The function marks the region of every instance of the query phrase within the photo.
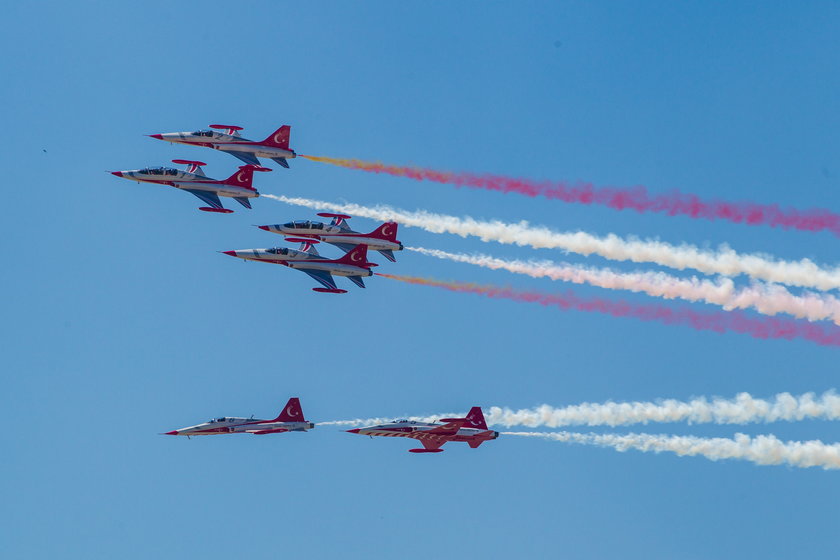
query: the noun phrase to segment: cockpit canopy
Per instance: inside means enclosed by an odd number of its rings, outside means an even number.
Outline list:
[[[208,421],[211,423],[220,422],[224,422],[228,419],[225,417],[221,417],[219,418],[215,418]]]
[[[178,171],[176,169],[160,167],[156,167],[154,168],[147,168],[139,170],[139,173],[150,175],[171,175],[173,176],[178,174]]]
[[[320,222],[304,221],[295,221],[284,224],[284,228],[297,229],[324,229],[324,224]]]
[[[271,249],[266,249],[266,252],[272,254],[288,255],[289,253],[289,249],[287,248],[269,248]]]
[[[207,137],[212,137],[214,136],[214,132],[204,130],[206,131],[197,131],[190,133],[194,136]]]

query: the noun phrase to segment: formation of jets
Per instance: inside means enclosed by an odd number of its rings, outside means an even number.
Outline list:
[[[439,423],[404,420],[395,420],[391,423],[347,430],[347,432],[361,435],[389,437],[403,437],[420,441],[422,448],[408,449],[413,453],[438,453],[443,451],[442,446],[450,441],[465,442],[473,449],[478,448],[484,442],[498,438],[499,433],[488,429],[480,407],[473,407],[465,418],[442,418]],[[235,434],[249,434],[260,435],[290,432],[305,432],[315,428],[315,424],[306,420],[299,399],[294,397],[289,399],[276,418],[271,420],[239,417],[223,417],[215,418],[203,423],[166,432],[162,435],[193,436]]]
[[[329,222],[303,220],[271,225],[256,226],[262,230],[283,235],[286,241],[300,244],[298,249],[283,247],[230,250],[223,253],[243,260],[279,264],[305,273],[322,285],[312,290],[323,293],[347,293],[336,285],[334,276],[345,277],[361,288],[365,288],[364,278],[373,275],[372,268],[379,265],[368,260],[368,251],[377,251],[390,262],[396,262],[394,252],[403,250],[403,244],[397,239],[398,223],[385,222],[370,233],[355,232],[346,222],[352,217],[344,214],[320,213],[321,217],[330,218]],[[207,130],[153,134],[148,136],[175,144],[209,148],[231,154],[244,163],[226,179],[208,178],[202,168],[206,163],[194,160],[174,159],[172,163],[187,166],[183,169],[162,166],[110,172],[115,176],[137,182],[170,186],[191,193],[207,205],[198,208],[202,211],[227,214],[234,212],[222,204],[221,197],[231,198],[251,210],[251,200],[261,195],[253,185],[254,172],[273,171],[261,165],[260,158],[270,160],[288,169],[288,160],[298,156],[290,146],[291,126],[283,125],[261,142],[242,138],[239,126],[214,124]],[[471,449],[498,437],[499,433],[488,429],[480,407],[473,407],[465,418],[445,418],[438,423],[398,420],[385,424],[353,429],[347,432],[368,436],[401,437],[418,440],[424,447],[408,450],[414,453],[438,453],[446,442],[466,442]],[[290,432],[305,432],[314,428],[315,424],[306,420],[298,398],[290,398],[276,418],[264,419],[237,417],[218,417],[206,422],[166,432],[164,435],[191,436],[245,433],[260,435]],[[345,253],[338,258],[326,258],[314,246],[320,243],[333,245]]]

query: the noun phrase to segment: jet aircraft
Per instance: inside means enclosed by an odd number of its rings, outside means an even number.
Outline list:
[[[290,168],[287,159],[297,157],[296,152],[289,147],[290,135],[290,126],[286,125],[281,127],[261,142],[254,141],[243,138],[239,132],[243,127],[230,125],[212,124],[210,128],[224,131],[201,130],[192,132],[180,132],[153,134],[148,136],[170,142],[195,146],[206,147],[226,152],[248,164],[257,166],[261,165],[258,158],[269,158],[286,168]]]
[[[259,435],[297,431],[306,431],[315,427],[313,423],[306,421],[298,398],[290,398],[278,416],[271,420],[265,420],[252,418],[228,417],[214,418],[204,423],[167,432],[162,435],[178,435],[185,436],[214,435],[236,433],[249,433]]]
[[[347,252],[358,245],[367,245],[370,250],[377,250],[386,258],[392,262],[396,262],[393,252],[403,250],[403,245],[396,239],[398,224],[393,222],[386,222],[370,233],[366,234],[354,231],[345,222],[351,217],[343,214],[319,213],[318,216],[333,218],[329,224],[317,221],[296,221],[283,224],[256,226],[266,231],[297,237],[310,237],[333,245]]]
[[[466,418],[448,418],[439,420],[444,424],[422,422],[406,420],[396,420],[388,424],[352,429],[346,432],[363,435],[393,437],[405,437],[419,440],[425,447],[408,450],[413,453],[437,453],[443,451],[442,446],[449,441],[467,442],[470,448],[477,448],[485,441],[496,439],[499,435],[497,431],[488,430],[484,416],[480,407],[473,407]]]
[[[201,168],[206,163],[190,160],[174,159],[173,163],[187,165],[186,170],[182,171],[173,168],[163,167],[157,167],[123,171],[116,171],[110,172],[116,176],[136,181],[168,185],[191,193],[211,207],[199,207],[202,211],[232,214],[233,210],[224,208],[219,198],[221,196],[232,198],[250,210],[251,206],[249,199],[259,197],[259,193],[252,185],[253,171],[271,171],[271,169],[252,165],[241,166],[238,171],[226,179],[222,180],[211,179],[206,176]]]
[[[367,261],[367,245],[360,245],[347,253],[342,258],[333,260],[325,258],[318,253],[314,246],[317,240],[302,238],[287,238],[287,241],[300,242],[302,246],[297,250],[285,248],[252,249],[223,251],[224,254],[247,260],[285,265],[290,268],[304,272],[324,286],[313,288],[314,291],[324,293],[346,293],[346,289],[337,289],[333,275],[346,277],[360,287],[365,288],[363,277],[374,275],[370,268],[378,265]]]

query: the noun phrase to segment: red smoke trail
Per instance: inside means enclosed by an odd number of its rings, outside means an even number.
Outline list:
[[[640,213],[647,212],[689,216],[696,219],[723,220],[750,225],[764,225],[776,228],[816,231],[827,230],[840,237],[840,215],[825,209],[800,210],[793,208],[782,208],[774,204],[760,204],[748,202],[730,202],[715,200],[705,200],[695,195],[674,190],[669,193],[652,195],[642,186],[627,188],[597,187],[590,183],[580,182],[575,184],[512,178],[496,175],[446,172],[423,168],[391,165],[361,160],[311,156],[300,156],[311,160],[347,168],[408,178],[420,181],[426,180],[434,182],[497,191],[505,193],[514,192],[533,197],[540,196],[572,203],[606,206],[618,210],[634,210]]]
[[[447,282],[423,278],[376,273],[380,276],[406,283],[436,287],[451,291],[476,294],[495,299],[505,299],[521,302],[538,303],[544,306],[553,306],[566,310],[570,309],[607,314],[617,317],[631,317],[644,321],[653,321],[671,325],[682,325],[704,331],[744,333],[759,339],[804,339],[826,346],[840,346],[840,328],[772,317],[754,318],[738,311],[710,313],[697,312],[685,307],[674,308],[655,305],[642,305],[596,298],[584,299],[577,296],[571,291],[553,294],[530,291],[516,291],[510,288],[457,282]]]

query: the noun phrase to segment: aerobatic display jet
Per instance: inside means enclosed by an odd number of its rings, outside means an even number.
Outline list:
[[[296,152],[289,147],[290,135],[290,126],[282,126],[264,140],[260,142],[242,138],[239,133],[242,127],[230,125],[212,124],[209,128],[225,131],[203,130],[191,132],[180,132],[153,134],[148,136],[170,142],[195,146],[206,147],[226,152],[248,164],[257,166],[261,165],[258,158],[266,158],[270,159],[289,169],[287,159],[297,157]]]
[[[337,289],[333,275],[346,277],[360,287],[365,288],[363,277],[374,275],[370,268],[378,265],[367,261],[367,245],[359,245],[339,259],[326,259],[318,253],[314,246],[319,241],[312,239],[305,239],[287,238],[287,241],[300,242],[302,246],[297,250],[286,248],[251,249],[223,251],[223,253],[240,259],[284,265],[290,268],[304,272],[324,286],[313,288],[314,291],[324,293],[346,293],[346,289]]]
[[[393,222],[387,222],[370,233],[366,234],[354,231],[345,222],[351,217],[343,214],[319,213],[318,216],[333,218],[329,224],[317,221],[296,221],[283,224],[256,226],[266,231],[296,237],[310,237],[333,245],[347,252],[359,245],[367,245],[369,249],[378,251],[386,258],[392,262],[396,262],[393,252],[403,250],[403,245],[396,239],[398,224]]]
[[[173,163],[187,165],[186,170],[181,170],[165,167],[155,167],[133,170],[110,172],[116,176],[135,181],[168,185],[189,192],[211,206],[199,207],[202,211],[222,213],[230,213],[234,211],[224,208],[219,198],[221,196],[232,198],[250,210],[251,204],[249,199],[259,197],[259,193],[252,185],[253,171],[272,171],[268,168],[251,165],[245,165],[227,179],[219,180],[208,178],[201,168],[205,163],[197,161],[177,159]]]
[[[197,436],[202,435],[215,435],[237,433],[248,433],[259,435],[297,431],[306,431],[316,427],[313,423],[306,421],[298,398],[290,398],[278,416],[271,420],[265,420],[252,418],[230,417],[214,418],[204,423],[167,432],[163,435]]]
[[[466,418],[448,418],[439,420],[444,424],[422,422],[406,420],[396,420],[388,424],[352,429],[347,432],[361,435],[410,438],[418,440],[422,443],[423,448],[409,449],[411,453],[437,453],[443,451],[442,446],[446,443],[452,441],[467,442],[470,448],[476,448],[486,441],[496,439],[499,435],[497,431],[488,430],[482,411],[480,407],[473,407]]]

